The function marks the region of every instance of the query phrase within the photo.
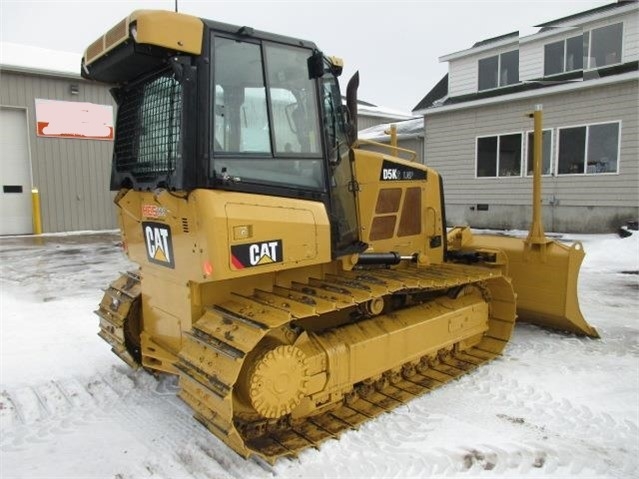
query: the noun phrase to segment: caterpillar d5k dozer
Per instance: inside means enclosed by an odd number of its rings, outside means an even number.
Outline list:
[[[524,280],[510,281],[515,269],[508,248],[469,239],[468,230],[452,237],[458,249],[448,254],[442,182],[436,171],[396,155],[409,153],[393,145],[386,154],[358,148],[356,117],[357,73],[347,88],[347,110],[343,107],[337,78],[343,68],[340,59],[324,56],[313,43],[170,12],[136,11],[87,48],[82,63],[83,77],[111,84],[118,107],[111,181],[126,253],[141,269],[118,278],[108,288],[98,310],[101,336],[128,365],[179,376],[180,396],[193,410],[197,420],[244,458],[255,454],[271,462],[319,443],[445,383],[499,355],[510,338],[516,316],[515,284],[527,288],[529,318],[571,330],[572,320],[535,303],[535,289]],[[540,283],[556,256],[547,247],[545,259],[520,267]],[[568,277],[569,288],[550,291],[561,302],[576,302],[577,265]],[[464,264],[467,251],[474,251],[475,264]],[[538,255],[536,244],[522,255]]]

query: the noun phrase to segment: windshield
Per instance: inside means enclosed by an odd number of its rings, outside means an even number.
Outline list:
[[[262,44],[214,36],[214,84],[212,145],[213,155],[211,173],[216,179],[226,181],[308,187],[315,189],[323,188],[324,179],[316,84],[308,75],[307,60],[311,53],[308,49],[267,43]]]

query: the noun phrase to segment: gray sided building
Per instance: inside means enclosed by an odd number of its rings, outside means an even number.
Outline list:
[[[113,136],[102,131],[93,131],[86,134],[78,130],[78,125],[87,124],[85,117],[95,117],[97,110],[103,116],[97,120],[108,131],[109,121],[112,128],[115,107],[107,87],[82,80],[79,73],[81,55],[57,52],[3,43],[0,64],[0,152],[1,164],[0,235],[33,233],[32,214],[32,188],[39,190],[41,206],[42,232],[47,233],[81,230],[95,230],[114,229],[116,225],[112,195],[109,189]],[[58,119],[59,127],[54,126],[54,119]]]
[[[465,224],[480,228],[528,228],[531,217],[532,185],[532,120],[525,115],[539,105],[543,106],[543,189],[542,196],[544,227],[548,231],[581,232],[608,232],[639,216],[639,5],[635,2],[620,2],[543,24],[538,32],[522,38],[517,32],[477,43],[472,48],[439,58],[449,63],[448,75],[416,106],[414,112],[425,115],[425,162],[443,174],[446,197],[448,225]]]

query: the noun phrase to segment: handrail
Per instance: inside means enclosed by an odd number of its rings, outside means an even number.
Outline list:
[[[383,143],[378,142],[371,140],[358,138],[357,144],[368,144],[385,148],[391,150],[391,155],[394,151],[396,155],[400,151],[408,154],[413,157],[408,159],[408,161],[416,161],[417,157],[417,153],[415,151],[408,149],[390,145]],[[406,157],[401,159],[407,159]]]

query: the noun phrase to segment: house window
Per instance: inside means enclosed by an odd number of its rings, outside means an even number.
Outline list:
[[[565,71],[574,71],[583,69],[584,51],[584,35],[578,35],[580,36],[573,37],[566,40]]]
[[[552,130],[544,130],[542,136],[542,175],[550,175],[552,171]],[[527,132],[527,145],[526,168],[526,172],[527,176],[533,176],[533,156],[534,136],[533,132]]]
[[[483,177],[504,177],[521,176],[522,140],[522,134],[521,133],[511,134],[477,138],[477,160],[476,175],[478,178]]]
[[[584,36],[580,35],[560,41],[548,44],[544,46],[544,75],[547,76],[577,70],[583,69]]]
[[[544,50],[544,75],[546,76],[564,72],[564,52],[565,42],[561,41],[545,45]]]
[[[480,59],[478,63],[479,73],[479,91],[496,88],[498,87],[499,56],[494,56],[488,58]]]
[[[621,63],[623,25],[624,24],[618,23],[609,26],[593,29],[590,35],[590,46],[588,58],[589,60],[588,64],[589,68],[598,68],[609,65]]]
[[[519,50],[515,50],[501,54],[478,60],[478,89],[481,91],[511,85],[519,82]]]
[[[498,137],[493,137],[477,138],[477,169],[476,173],[477,177],[497,177],[497,161],[498,141]]]
[[[559,129],[559,146],[557,171],[559,175],[566,174],[587,174],[618,173],[619,140],[620,136],[620,123],[616,122]]]
[[[500,86],[505,86],[519,83],[519,50],[514,50],[500,55]]]
[[[592,69],[614,64],[621,63],[623,28],[623,23],[615,24],[587,31],[580,35],[556,42],[544,45],[544,75],[548,76],[583,69],[584,67]]]

